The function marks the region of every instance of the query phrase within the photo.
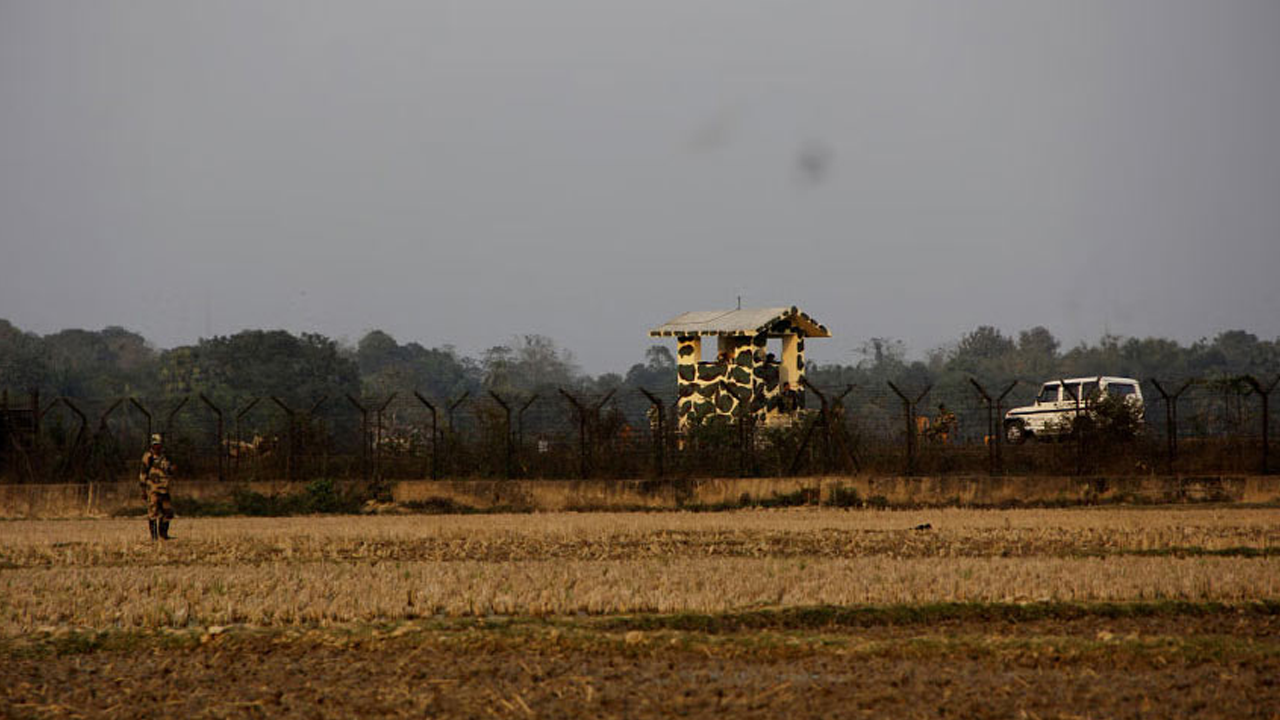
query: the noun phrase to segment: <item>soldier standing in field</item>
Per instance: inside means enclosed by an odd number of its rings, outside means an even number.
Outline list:
[[[147,514],[151,540],[161,539],[168,540],[169,524],[174,515],[170,495],[170,475],[174,471],[174,467],[164,454],[161,434],[152,434],[150,448],[142,456],[139,482],[143,488],[147,506]]]

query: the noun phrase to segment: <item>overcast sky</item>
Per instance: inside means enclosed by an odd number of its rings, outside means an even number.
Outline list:
[[[643,359],[647,330],[686,310],[798,304],[834,332],[809,348],[819,362],[849,361],[870,336],[899,337],[915,356],[987,323],[1010,333],[1043,324],[1069,345],[1110,333],[1191,340],[1235,327],[1276,339],[1280,326],[1280,3],[1189,0],[903,2],[706,0],[446,2],[77,2],[0,0],[0,317],[36,333],[124,324],[164,348],[246,328],[314,331],[353,341],[370,329],[472,355],[521,333],[543,333],[571,350],[588,372],[621,371]]]

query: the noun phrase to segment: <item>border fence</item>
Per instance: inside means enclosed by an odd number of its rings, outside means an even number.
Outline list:
[[[453,397],[430,397],[413,388],[364,398],[337,392],[294,405],[277,396],[252,397],[227,407],[206,396],[98,398],[43,397],[38,393],[0,394],[0,480],[11,483],[131,480],[150,433],[164,433],[168,453],[183,477],[229,481],[341,479],[590,478],[667,478],[873,474],[886,475],[1126,475],[1272,472],[1271,397],[1280,379],[1240,376],[1205,379],[1149,378],[1142,383],[1145,411],[1137,435],[1090,432],[1085,425],[1057,440],[1010,444],[1005,437],[1002,415],[1012,407],[1028,404],[1037,387],[1023,383],[990,388],[971,377],[959,392],[953,383],[947,392],[903,379],[872,386],[817,387],[806,382],[806,407],[784,423],[759,424],[753,416],[725,417],[681,432],[674,393],[625,386],[597,394],[556,387],[531,395],[476,390]],[[1088,417],[1088,403],[1077,407],[1077,416]]]

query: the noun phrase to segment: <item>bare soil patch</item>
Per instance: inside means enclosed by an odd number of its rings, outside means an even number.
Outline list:
[[[342,628],[304,631],[236,630],[200,640],[137,639],[133,647],[50,654],[32,645],[0,657],[1,699],[7,717],[597,717],[601,718],[714,717],[1184,717],[1227,718],[1274,717],[1280,705],[1280,653],[1274,616],[1219,614],[1210,617],[1104,618],[1024,623],[952,622],[936,627],[885,626],[846,632],[713,634],[598,630],[589,622],[452,627]]]

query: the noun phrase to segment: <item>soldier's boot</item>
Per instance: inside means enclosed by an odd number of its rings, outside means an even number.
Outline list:
[[[153,519],[148,519],[149,530],[151,540],[158,540],[158,534],[157,521]]]
[[[168,532],[169,524],[170,524],[168,520],[160,520],[158,524],[159,524],[159,535],[161,539],[166,540],[170,539]]]

